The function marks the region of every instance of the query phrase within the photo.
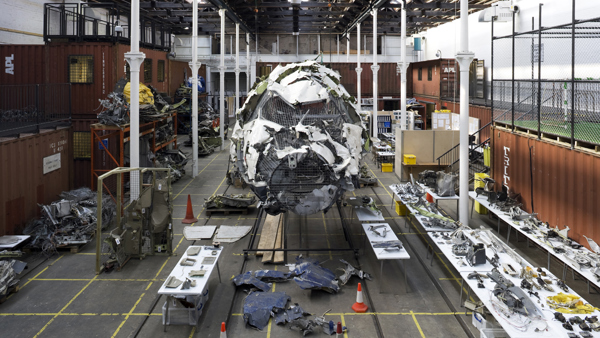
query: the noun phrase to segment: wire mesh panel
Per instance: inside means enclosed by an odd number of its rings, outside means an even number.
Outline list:
[[[493,58],[493,115],[494,121],[512,125],[514,117],[514,125],[520,128],[540,131],[539,137],[547,136],[570,139],[572,147],[578,142],[593,145],[600,145],[600,67],[597,66],[600,60],[600,17],[572,25],[568,24],[545,28],[540,31],[516,34],[511,36],[494,39]],[[514,38],[514,59],[511,46]]]

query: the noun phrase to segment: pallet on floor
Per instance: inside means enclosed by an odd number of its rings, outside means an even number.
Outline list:
[[[378,182],[376,181],[374,182],[366,183],[362,183],[361,181],[360,185],[360,188],[369,187],[378,187]]]
[[[5,295],[1,296],[0,297],[0,304],[4,303],[8,298],[11,294],[16,293],[20,290],[19,285],[15,285],[15,286],[8,288],[8,289]]]
[[[205,209],[206,216],[211,216],[213,212],[214,213],[222,213],[227,216],[231,213],[240,213],[246,216],[251,209],[252,208],[248,207],[246,208],[219,208]]]

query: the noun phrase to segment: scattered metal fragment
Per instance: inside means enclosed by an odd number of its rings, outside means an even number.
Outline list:
[[[383,248],[387,250],[401,250],[403,247],[402,243],[398,240],[390,240],[388,241],[371,241],[373,248]]]
[[[306,312],[296,303],[292,305],[287,309],[281,309],[277,308],[273,311],[276,324],[280,325],[288,323],[300,318],[304,316],[308,316],[311,314]]]
[[[351,264],[346,261],[342,259],[339,260],[344,264],[346,264],[346,268],[337,268],[340,270],[344,271],[344,274],[339,277],[339,282],[340,280],[341,285],[345,285],[347,283],[351,276],[355,275],[361,279],[366,279],[370,280],[372,279],[371,275],[367,273],[362,270],[358,270],[351,265]]]
[[[287,303],[291,298],[283,292],[252,292],[244,299],[243,310],[243,318],[246,323],[260,330],[262,330],[268,323],[270,316],[278,309],[285,309]]]
[[[27,263],[16,260],[2,260],[0,263],[0,298],[6,296],[10,289],[17,285],[20,281],[17,277],[18,273],[19,275],[27,265]]]
[[[245,285],[246,286],[251,286],[256,288],[262,291],[269,291],[271,288],[271,284],[265,283],[253,276],[252,271],[247,272],[239,275],[233,278],[233,283],[237,286]]]
[[[300,257],[296,258],[297,262],[293,272],[297,276],[293,279],[301,289],[311,289],[322,290],[331,293],[335,293],[339,291],[339,286],[334,273],[330,270],[319,265],[317,260]]]
[[[258,279],[264,282],[270,283],[271,282],[284,282],[288,281],[291,275],[290,273],[285,273],[280,271],[272,270],[257,270],[254,272],[254,276]]]

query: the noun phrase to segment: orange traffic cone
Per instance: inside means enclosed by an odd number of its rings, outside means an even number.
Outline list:
[[[182,220],[182,223],[185,224],[191,224],[197,222],[198,222],[198,220],[194,215],[192,208],[191,198],[189,194],[188,195],[187,207],[185,219]]]
[[[343,337],[343,333],[342,326],[341,322],[339,322],[337,323],[336,334],[336,338],[341,338]]]
[[[356,302],[353,304],[352,309],[353,310],[358,313],[364,313],[368,310],[368,306],[365,305],[363,299],[362,288],[361,283],[358,283],[357,298]]]
[[[220,338],[227,338],[226,330],[226,326],[225,322],[222,322],[221,327],[221,329]]]

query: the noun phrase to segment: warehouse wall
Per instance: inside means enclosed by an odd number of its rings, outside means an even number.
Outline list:
[[[63,129],[43,131],[39,134],[18,138],[0,141],[0,187],[0,235],[20,234],[27,221],[40,214],[38,204],[47,204],[57,199],[60,192],[71,189],[71,179],[73,170],[71,127]],[[43,175],[44,158],[57,153],[61,154],[60,168]]]
[[[533,210],[538,213],[539,219],[561,229],[566,225],[571,229],[569,236],[580,243],[588,245],[582,234],[600,242],[600,229],[596,226],[600,217],[600,174],[600,154],[573,150],[565,145],[520,133],[512,133],[504,128],[494,127],[492,140],[493,152],[492,175],[498,185],[505,183],[513,193],[521,193],[522,208],[529,212]],[[531,146],[531,167],[529,151]],[[530,189],[533,182],[533,196]],[[531,173],[534,177],[531,183]]]
[[[184,81],[187,81],[185,74],[187,74],[187,77],[191,77],[191,69],[188,64],[189,63],[169,60],[169,88],[168,92],[171,97],[174,97],[176,91]],[[205,81],[207,81],[206,70],[206,65],[201,65],[198,72],[200,76],[204,77]]]

